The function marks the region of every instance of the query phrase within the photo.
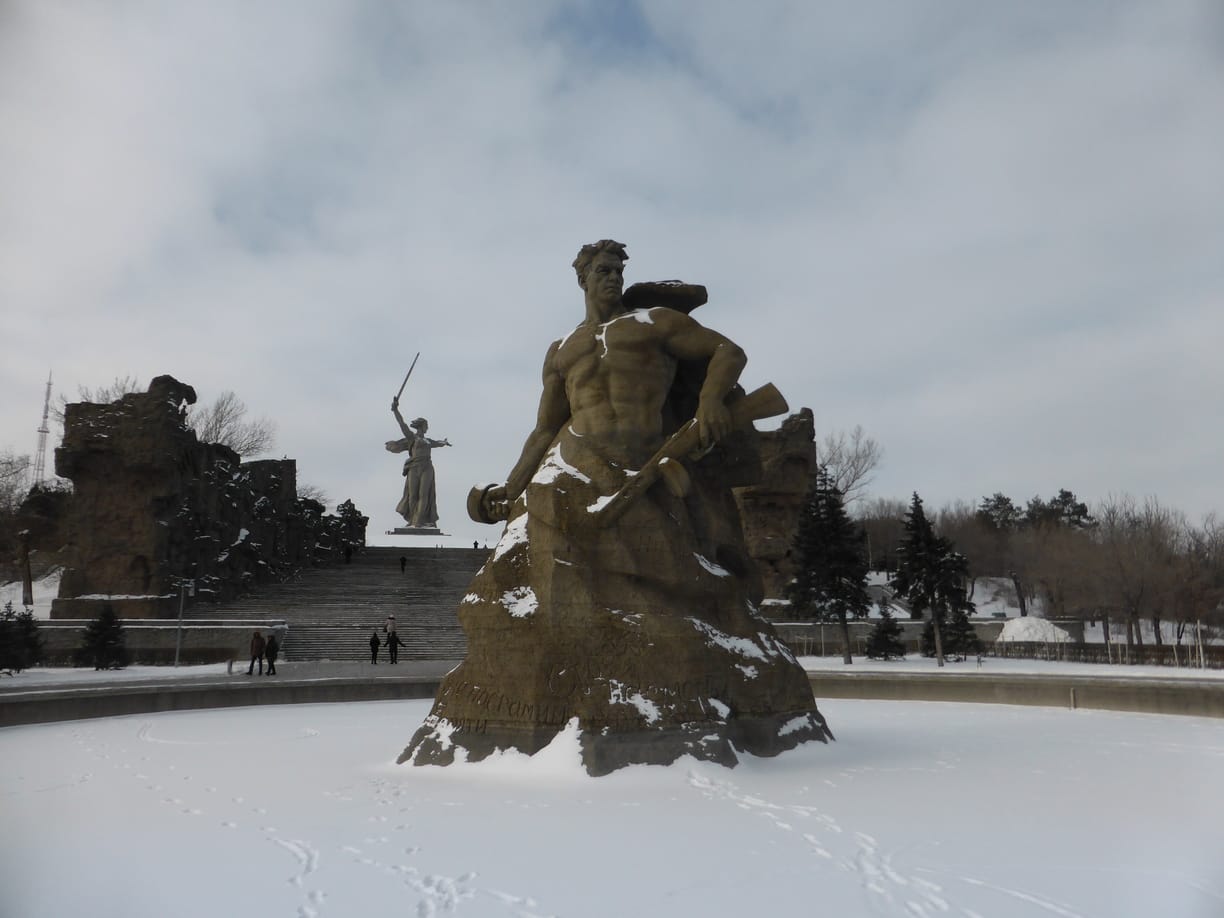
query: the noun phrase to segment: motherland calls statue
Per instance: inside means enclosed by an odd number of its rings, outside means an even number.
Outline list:
[[[735,343],[690,319],[688,312],[705,302],[705,288],[673,282],[639,284],[623,292],[624,245],[607,239],[583,248],[574,263],[585,296],[586,318],[547,350],[537,422],[504,484],[472,490],[468,513],[481,522],[508,521],[501,539],[458,608],[469,646],[465,660],[443,680],[431,712],[398,761],[440,765],[511,748],[533,755],[564,729],[576,731],[586,769],[596,775],[633,763],[670,763],[683,754],[734,765],[739,751],[770,756],[806,741],[833,738],[814,702],[806,674],[758,610],[761,582],[744,544],[731,488],[751,484],[760,476],[752,420],[786,412],[786,402],[771,385],[747,394],[736,384],[747,358]]]
[[[419,417],[407,424],[399,411],[399,395],[392,400],[392,411],[403,435],[401,439],[386,442],[385,448],[392,453],[408,452],[408,456],[403,465],[402,474],[404,478],[403,494],[395,509],[404,519],[408,527],[432,530],[437,528],[438,515],[436,503],[435,473],[431,454],[433,448],[452,446],[448,440],[437,440],[427,437],[428,421]]]

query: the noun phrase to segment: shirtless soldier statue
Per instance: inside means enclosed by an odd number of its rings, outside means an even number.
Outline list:
[[[770,756],[805,741],[831,739],[801,668],[758,611],[760,581],[745,549],[730,487],[751,483],[760,463],[745,460],[743,445],[752,441],[751,418],[785,412],[785,401],[769,386],[745,396],[736,383],[747,361],[741,348],[686,314],[706,300],[704,288],[670,282],[624,288],[625,247],[605,239],[583,247],[573,265],[585,295],[585,318],[572,332],[550,345],[543,363],[543,389],[534,427],[504,484],[473,490],[468,512],[479,521],[508,520],[503,536],[460,605],[459,616],[468,638],[467,657],[441,685],[433,710],[399,760],[446,765],[461,747],[470,761],[510,746],[532,755],[567,725],[577,725],[587,770],[598,775],[633,762],[670,762],[684,753],[734,765],[737,750]],[[764,411],[745,408],[766,388],[775,395]]]

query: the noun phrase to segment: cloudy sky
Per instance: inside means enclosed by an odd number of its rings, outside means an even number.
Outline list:
[[[1019,500],[1069,487],[1083,499],[1152,494],[1193,516],[1224,507],[1224,359],[1224,7],[1214,0],[1145,2],[760,2],[741,4],[681,0],[562,2],[74,2],[6,0],[0,13],[0,450],[33,453],[48,371],[58,392],[169,373],[193,385],[205,402],[228,388],[277,424],[276,454],[297,458],[300,479],[369,513],[371,542],[396,523],[400,459],[382,448],[397,432],[388,406],[415,352],[421,354],[403,403],[456,448],[437,452],[441,523],[458,545],[497,534],[465,518],[468,487],[505,478],[533,422],[545,347],[582,317],[582,298],[569,265],[581,243],[611,236],[628,244],[627,281],[678,278],[708,286],[711,301],[695,315],[748,350],[747,386],[776,382],[794,407],[812,407],[820,435],[861,425],[886,451],[871,493],[904,498],[916,489],[930,507],[1001,491]]]

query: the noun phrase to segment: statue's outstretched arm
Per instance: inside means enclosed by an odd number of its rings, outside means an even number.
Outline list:
[[[399,401],[398,396],[393,399],[391,408],[404,437],[411,441],[416,439],[416,435],[407,424],[404,420],[398,406]]]

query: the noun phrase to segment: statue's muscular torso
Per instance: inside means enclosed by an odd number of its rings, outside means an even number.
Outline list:
[[[555,437],[567,426],[586,439],[605,457],[638,468],[662,442],[663,408],[680,361],[701,361],[708,367],[697,410],[704,443],[707,433],[711,442],[728,433],[729,421],[723,400],[737,380],[745,360],[742,350],[724,337],[700,325],[684,313],[661,307],[618,314],[603,322],[589,320],[551,346],[543,364],[543,388],[536,424],[505,484],[489,490],[486,496],[491,504],[515,499],[524,489]]]
[[[626,449],[632,454],[657,447],[662,435],[662,409],[676,371],[677,360],[667,344],[679,325],[695,323],[685,315],[663,308],[626,313],[598,325],[582,325],[555,346],[550,361],[553,370],[561,377],[570,415],[570,424],[576,433]]]

